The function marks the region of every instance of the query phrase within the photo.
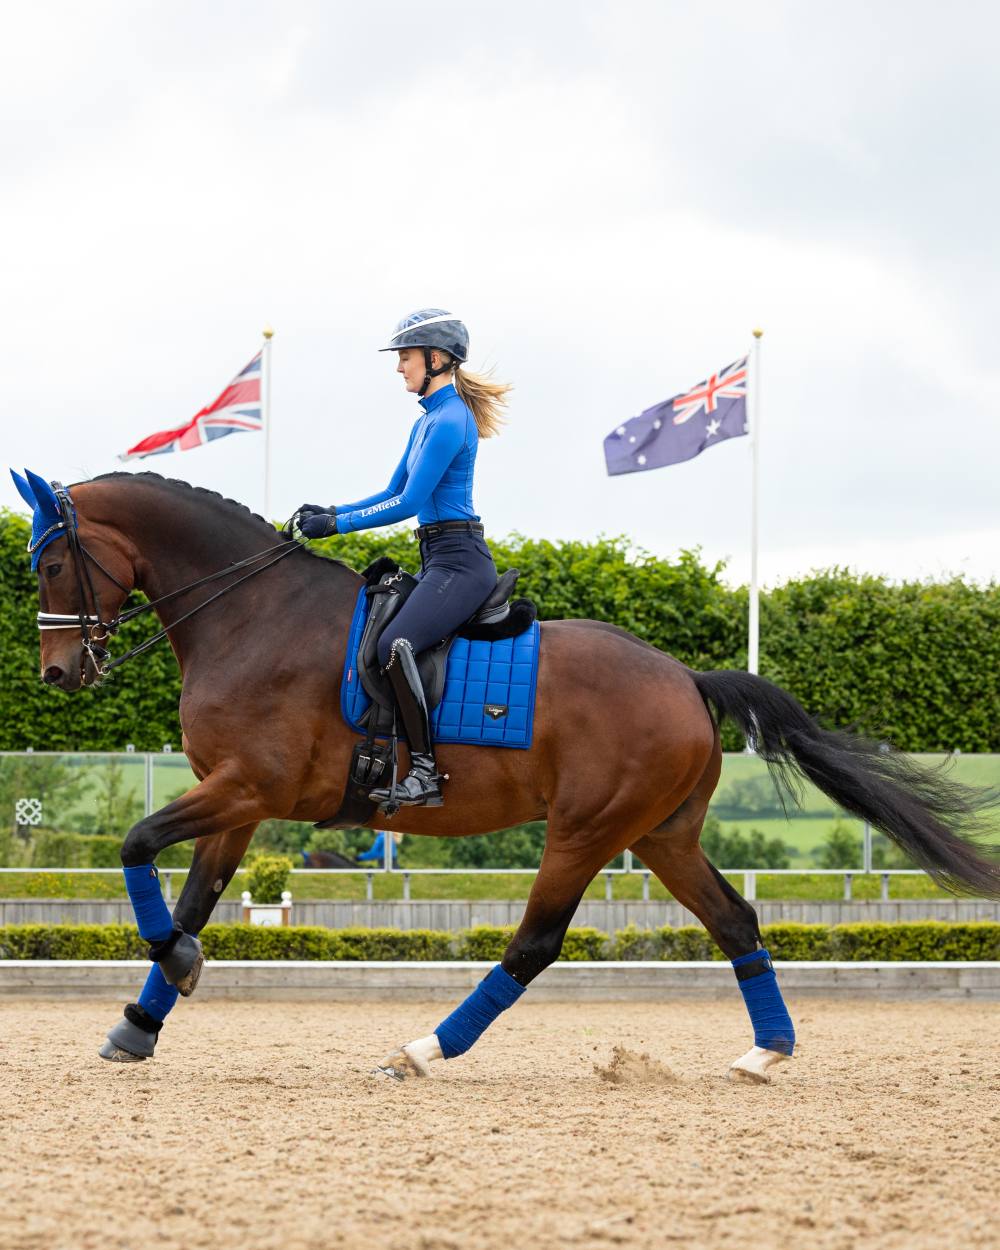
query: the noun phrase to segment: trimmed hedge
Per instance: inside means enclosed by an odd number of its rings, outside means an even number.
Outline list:
[[[341,930],[302,926],[268,928],[239,924],[209,924],[201,934],[208,959],[247,960],[372,960],[376,961],[499,960],[514,931],[509,928],[481,926],[457,934],[439,931],[350,928]],[[830,926],[818,924],[779,924],[762,927],[763,938],[772,956],[778,960],[987,961],[1000,959],[1000,922],[952,923],[928,921],[917,923],[859,923]],[[0,959],[145,959],[147,948],[132,925],[0,925]],[[695,926],[646,930],[631,927],[610,936],[594,928],[569,929],[560,958],[565,961],[612,960],[721,960],[725,958],[704,930]]]

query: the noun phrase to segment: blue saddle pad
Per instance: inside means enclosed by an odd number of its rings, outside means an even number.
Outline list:
[[[531,747],[537,675],[540,628],[536,620],[526,632],[514,638],[490,642],[455,638],[448,656],[444,689],[441,702],[431,715],[433,733],[438,742],[495,746],[526,749]],[[359,733],[365,732],[357,722],[372,702],[357,676],[357,656],[370,602],[361,588],[351,623],[341,688],[341,709],[346,722]]]

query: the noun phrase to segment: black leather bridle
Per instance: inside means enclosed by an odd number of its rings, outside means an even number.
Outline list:
[[[75,512],[68,489],[56,481],[51,485],[59,503],[61,519],[28,548],[33,550],[57,528],[65,531],[76,578],[79,608],[76,614],[37,612],[37,623],[41,631],[76,628],[80,631],[82,649],[90,659],[99,677],[103,677],[133,657],[147,650],[168,635],[171,630],[244,582],[269,568],[300,548],[300,544],[290,537],[243,560],[235,562],[212,574],[119,614],[107,621],[103,620],[99,598],[90,573],[90,563],[127,595],[131,593],[80,541]],[[251,568],[249,572],[210,596],[183,615],[122,655],[113,659],[104,644],[123,624],[167,602],[201,586],[244,569]],[[280,553],[262,564],[258,562],[276,551]],[[286,534],[295,521],[293,516],[286,527]]]

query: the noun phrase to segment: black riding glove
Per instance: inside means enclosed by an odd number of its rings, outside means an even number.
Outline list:
[[[325,506],[306,503],[299,507],[296,514],[300,519],[304,519],[313,514],[329,511]],[[331,505],[330,511],[334,510]]]
[[[315,539],[327,537],[337,532],[336,521],[336,512],[334,508],[316,511],[302,519],[300,514],[299,528],[305,537]]]

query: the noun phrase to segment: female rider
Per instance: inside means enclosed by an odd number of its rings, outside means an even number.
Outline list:
[[[405,452],[386,489],[366,498],[324,509],[306,504],[299,511],[301,532],[309,539],[386,525],[417,515],[422,567],[418,584],[378,641],[378,659],[392,685],[409,745],[411,770],[397,787],[396,800],[406,805],[441,805],[441,777],[437,771],[427,705],[415,657],[466,622],[492,591],[498,579],[495,564],[483,537],[484,528],[473,506],[472,487],[478,440],[498,434],[509,388],[461,369],[468,356],[469,335],[463,322],[443,309],[426,308],[405,316],[382,351],[395,351],[407,391],[419,395],[422,413],[413,426]],[[370,798],[379,803],[389,800],[389,789],[375,789]]]

